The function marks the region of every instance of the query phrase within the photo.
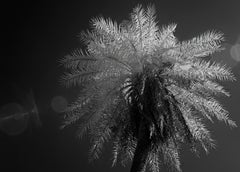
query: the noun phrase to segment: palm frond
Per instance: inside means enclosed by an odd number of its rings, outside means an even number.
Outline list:
[[[215,79],[222,80],[229,80],[233,81],[236,79],[230,70],[231,69],[226,68],[226,67],[216,63],[212,63],[204,61],[196,61],[196,62],[183,64],[179,63],[175,63],[175,64],[171,69],[167,69],[166,72],[167,75],[174,76],[178,76],[186,79],[193,80],[203,81],[207,79],[212,80],[217,80]]]
[[[65,68],[70,69],[68,68],[73,69],[82,69],[80,68],[85,67],[93,63],[94,62],[95,62],[98,60],[94,57],[89,55],[87,52],[85,54],[81,49],[77,49],[75,50],[70,54],[72,55],[66,55],[62,60],[61,58],[60,62]]]
[[[209,119],[211,120],[210,114],[212,116],[218,117],[216,118],[219,120],[224,121],[228,124],[233,127],[236,127],[236,125],[234,121],[230,120],[228,116],[228,112],[222,108],[222,106],[213,98],[205,98],[198,95],[176,86],[172,86],[168,88],[170,89],[169,90],[175,95],[176,99],[180,101],[188,104],[192,106],[203,114]]]
[[[94,78],[92,77],[101,71],[96,70],[88,71],[84,71],[74,70],[68,73],[65,73],[62,77],[62,83],[63,83],[67,86],[65,87],[77,86],[75,85],[80,85],[86,81],[88,81]]]
[[[96,127],[91,128],[92,140],[92,144],[91,148],[89,152],[89,160],[91,161],[95,159],[98,159],[101,153],[103,148],[103,144],[106,142],[108,142],[111,137],[111,133],[112,133],[110,128],[109,128],[111,125],[111,116],[107,114],[104,114],[101,118],[97,123],[98,124],[94,126]]]
[[[170,24],[166,26],[164,26],[162,27],[158,34],[159,43],[158,44],[160,48],[165,48],[174,47],[177,42],[176,38],[175,38],[174,34],[173,34],[177,26],[177,24],[172,23],[174,24]]]
[[[163,155],[164,163],[168,164],[170,168],[172,168],[178,171],[179,172],[181,172],[180,164],[181,165],[179,158],[179,153],[178,149],[179,149],[172,140],[169,140],[169,141],[168,145],[162,145],[161,150]]]
[[[145,12],[141,5],[138,5],[138,6],[134,8],[132,13],[131,16],[132,28],[134,31],[134,32],[138,38],[138,43],[136,43],[140,45],[139,51],[142,51],[143,45],[143,29],[144,31],[143,27],[147,21],[147,19],[145,13]]]
[[[234,75],[232,73],[229,68],[226,68],[226,66],[218,64],[219,63],[212,63],[204,61],[198,61],[195,63],[193,63],[193,67],[197,69],[203,73],[204,74],[198,74],[203,76],[201,77],[204,78],[215,79],[222,80],[229,80],[234,81],[235,79]]]
[[[217,51],[220,51],[221,49],[220,43],[224,40],[223,35],[222,33],[214,31],[208,31],[203,34],[188,41],[183,41],[180,45],[180,51],[183,56],[187,58],[202,57],[207,56]]]
[[[110,19],[105,19],[101,17],[96,18],[92,19],[91,23],[94,28],[98,30],[102,33],[103,30],[104,32],[112,37],[112,39],[117,40],[121,39],[122,35],[120,28],[119,28],[117,23],[113,21],[109,18]]]
[[[213,98],[212,98],[208,100],[204,99],[202,99],[202,102],[205,107],[210,113],[211,114],[212,114],[219,120],[223,121],[227,124],[232,127],[237,127],[236,122],[230,119],[229,120],[229,116],[228,111],[225,110],[220,103]]]
[[[160,164],[161,162],[160,157],[160,153],[159,148],[154,148],[156,149],[152,149],[151,153],[148,155],[148,159],[147,162],[151,171],[154,172],[159,172],[160,170]]]
[[[207,154],[210,148],[214,148],[215,146],[214,140],[211,138],[209,130],[207,129],[203,123],[202,124],[201,118],[197,117],[191,109],[192,108],[186,107],[186,104],[183,104],[181,107],[181,109],[183,113],[183,115],[186,121],[190,131],[195,140],[199,141],[206,152]]]
[[[205,95],[209,93],[210,95],[213,94],[215,95],[222,94],[226,96],[230,96],[230,93],[225,90],[221,85],[215,82],[209,80],[205,80],[205,81],[201,83],[202,82],[198,82],[192,83],[192,85],[190,87],[192,92],[196,92],[200,93],[205,94]]]
[[[120,149],[121,149],[119,144],[119,140],[115,140],[117,141],[113,141],[113,151],[112,149],[113,153],[112,167],[116,165],[118,158]]]

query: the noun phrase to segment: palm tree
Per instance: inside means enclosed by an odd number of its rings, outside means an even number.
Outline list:
[[[67,87],[79,85],[83,88],[77,100],[66,109],[63,128],[71,124],[78,125],[77,135],[81,137],[84,133],[88,132],[91,139],[90,159],[98,158],[105,142],[111,141],[113,148],[113,166],[118,161],[123,165],[132,160],[131,172],[140,172],[149,167],[152,172],[159,172],[161,162],[181,172],[179,157],[179,150],[183,144],[187,144],[192,151],[197,152],[201,146],[207,153],[210,147],[214,147],[214,141],[202,121],[205,117],[211,121],[213,116],[235,128],[235,122],[228,118],[228,113],[214,97],[219,94],[229,96],[228,92],[214,80],[235,80],[234,76],[226,66],[209,61],[203,58],[222,49],[220,44],[223,39],[223,35],[215,31],[209,31],[190,40],[179,42],[173,34],[177,24],[172,24],[159,28],[156,21],[156,14],[153,6],[149,6],[145,9],[140,5],[134,8],[129,20],[125,20],[119,25],[110,19],[105,19],[101,17],[92,19],[91,24],[93,30],[81,33],[82,40],[86,46],[86,50],[75,50],[60,61],[68,71],[63,77],[63,82]]]

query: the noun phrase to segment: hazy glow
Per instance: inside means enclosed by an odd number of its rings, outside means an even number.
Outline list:
[[[51,106],[54,111],[58,113],[60,113],[64,111],[67,106],[67,104],[68,104],[66,99],[64,97],[60,96],[56,96],[52,99],[51,104]]]
[[[11,104],[7,104],[0,108],[0,130],[5,133],[9,135],[16,135],[20,134],[26,130],[28,122],[29,117],[28,113],[24,112],[22,106],[16,103],[9,103]]]
[[[232,46],[230,50],[231,57],[236,61],[239,62],[240,60],[240,44],[236,44]]]

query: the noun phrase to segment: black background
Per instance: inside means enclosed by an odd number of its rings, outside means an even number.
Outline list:
[[[39,109],[43,126],[37,129],[31,127],[24,133],[18,136],[10,137],[0,132],[0,172],[16,170],[26,172],[46,172],[51,171],[66,172],[129,171],[129,167],[123,168],[119,166],[111,168],[111,160],[109,150],[104,153],[101,159],[93,163],[88,163],[88,139],[79,140],[75,138],[75,129],[58,130],[62,119],[51,109],[50,104],[53,97],[59,95],[64,96],[70,103],[76,96],[77,88],[67,89],[60,86],[59,79],[64,70],[59,65],[58,60],[76,48],[82,47],[77,36],[80,31],[89,28],[89,19],[101,15],[105,17],[109,17],[119,22],[127,18],[132,9],[139,3],[145,4],[154,3],[157,10],[159,25],[175,22],[178,26],[175,33],[179,40],[189,39],[205,31],[214,29],[224,33],[227,44],[234,44],[240,37],[240,1],[236,0],[221,1],[186,1],[158,0],[154,1],[120,0],[99,1],[95,0],[79,1],[10,1],[1,5],[1,40],[3,48],[0,59],[0,101],[1,105],[18,100],[12,90],[13,84],[25,90],[33,88]],[[230,129],[222,122],[208,123],[213,136],[217,141],[217,149],[211,151],[209,156],[202,152],[199,158],[184,150],[181,155],[182,168],[184,172],[236,172],[240,171],[240,128]],[[221,100],[230,113],[232,118],[240,124],[239,110],[240,100],[240,68],[239,63],[234,66],[233,71],[238,79],[235,83],[223,83],[233,96]]]

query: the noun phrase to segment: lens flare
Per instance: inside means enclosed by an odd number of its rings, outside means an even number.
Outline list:
[[[25,112],[22,106],[16,103],[11,103],[4,105],[0,110],[0,130],[6,134],[11,135],[9,136],[17,135],[23,133],[26,129],[28,125],[28,122],[29,116],[27,112]]]
[[[240,44],[236,44],[232,46],[230,50],[231,57],[235,60],[235,61],[240,62]]]
[[[66,99],[64,97],[60,96],[56,96],[52,99],[51,104],[51,106],[54,111],[58,113],[59,113],[63,112],[66,108],[68,103]]]
[[[29,94],[27,95],[28,105],[29,103],[31,110],[30,108],[29,114],[31,118],[31,120],[33,123],[35,127],[41,127],[42,125],[42,123],[40,119],[38,108],[35,101],[33,90],[31,89]]]

